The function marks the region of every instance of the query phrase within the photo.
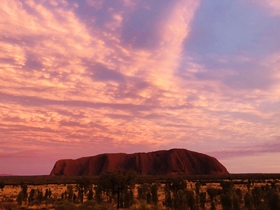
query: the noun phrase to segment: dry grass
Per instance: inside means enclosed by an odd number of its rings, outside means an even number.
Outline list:
[[[57,201],[61,200],[61,194],[67,190],[67,186],[72,185],[75,193],[78,193],[77,189],[75,188],[77,179],[77,177],[60,177],[41,176],[37,177],[0,177],[0,182],[5,183],[5,187],[0,191],[0,209],[8,209],[9,206],[12,209],[17,209],[17,197],[21,190],[20,183],[26,183],[28,186],[28,195],[32,189],[37,189],[41,191],[45,194],[46,189],[51,190],[52,194],[51,197],[52,201]],[[206,192],[208,188],[222,189],[220,185],[221,181],[233,181],[235,189],[240,188],[243,194],[248,192],[247,186],[248,180],[252,181],[252,187],[270,185],[274,182],[278,190],[280,190],[280,174],[270,174],[272,175],[264,174],[249,174],[248,176],[244,175],[237,175],[229,177],[228,176],[223,179],[220,177],[208,177],[206,176],[194,177],[187,179],[187,188],[191,190],[195,191],[195,185],[197,181],[201,183],[200,191]],[[158,194],[158,209],[165,209],[163,202],[165,198],[164,185],[165,180],[163,178],[155,177],[143,177],[137,181],[140,183],[151,183],[156,182],[160,183]],[[28,207],[28,209],[38,209],[46,207],[45,201],[40,205],[28,206],[27,202],[24,202],[22,206],[24,207]],[[134,195],[136,202],[132,209],[136,209],[143,205],[140,201],[137,201],[137,187],[139,184],[135,186]],[[220,198],[221,197],[217,196],[217,203],[216,208],[217,210],[222,209],[220,202]],[[207,194],[206,201],[206,209],[210,209],[210,199]],[[97,177],[88,177],[92,183],[96,183]],[[47,205],[47,209],[54,209],[54,204],[49,204]],[[86,196],[84,198],[86,201]]]

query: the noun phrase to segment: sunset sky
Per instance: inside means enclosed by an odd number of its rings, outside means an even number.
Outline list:
[[[0,174],[27,175],[48,175],[57,159],[71,159],[103,153],[122,152],[129,153],[182,148],[207,154],[215,157],[232,173],[280,173],[280,0],[274,0],[145,0],[3,0],[0,9]]]

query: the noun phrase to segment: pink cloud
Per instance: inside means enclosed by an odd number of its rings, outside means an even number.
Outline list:
[[[129,1],[113,2],[101,1],[97,4],[93,1],[81,2],[74,4],[67,1],[24,1],[20,4],[16,1],[6,1],[0,9],[0,17],[6,24],[0,24],[0,67],[4,73],[0,75],[0,144],[4,145],[10,152],[0,151],[0,156],[7,158],[18,157],[31,151],[41,151],[44,157],[73,158],[105,152],[121,152],[153,150],[158,148],[181,147],[205,152],[216,151],[229,146],[228,154],[232,154],[241,143],[270,141],[273,136],[277,136],[279,128],[279,56],[277,52],[267,52],[266,56],[256,59],[250,54],[232,56],[216,54],[203,54],[205,60],[196,57],[191,48],[186,47],[186,42],[192,39],[195,21],[205,3],[197,1],[181,1],[171,2]],[[39,157],[40,154],[31,153],[25,158]],[[245,153],[255,155],[252,151],[241,150]],[[48,150],[51,155],[46,154],[44,150]],[[52,163],[47,160],[49,168]],[[219,152],[218,157],[224,156]]]
[[[258,0],[249,0],[252,2],[258,5],[263,8],[267,8],[269,13],[275,16],[279,16],[280,14],[280,4],[278,0],[266,0],[262,1]]]

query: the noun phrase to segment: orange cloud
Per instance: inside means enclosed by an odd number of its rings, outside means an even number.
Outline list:
[[[279,53],[270,53],[256,61],[251,55],[243,55],[233,56],[208,54],[205,62],[195,58],[194,54],[184,43],[189,39],[197,12],[204,2],[196,1],[172,1],[158,7],[159,2],[140,1],[136,2],[120,1],[117,6],[113,2],[109,9],[104,2],[87,1],[82,3],[72,4],[67,1],[30,1],[8,1],[4,3],[0,9],[0,18],[6,24],[0,24],[0,65],[1,69],[0,78],[0,143],[9,146],[10,154],[18,154],[29,149],[42,151],[47,148],[52,154],[64,148],[63,155],[68,157],[74,154],[78,157],[82,155],[92,155],[102,151],[115,151],[119,148],[130,149],[134,146],[151,149],[170,147],[186,147],[190,149],[204,151],[214,151],[229,146],[241,144],[247,145],[251,141],[259,142],[279,135],[279,60]],[[96,11],[87,15],[86,8]],[[81,7],[86,14],[79,14]],[[146,24],[147,16],[151,24]],[[145,16],[140,15],[139,11],[143,12]]]

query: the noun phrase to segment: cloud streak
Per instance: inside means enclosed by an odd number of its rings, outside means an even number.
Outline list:
[[[21,157],[42,159],[48,167],[35,170],[29,165],[30,172],[26,169],[24,173],[47,174],[57,158],[75,158],[107,152],[132,152],[181,147],[200,152],[212,154],[227,160],[240,154],[253,158],[256,153],[271,154],[275,159],[280,158],[277,143],[279,139],[280,93],[280,76],[279,72],[280,52],[279,32],[275,29],[280,28],[277,3],[272,0],[267,0],[265,8],[263,2],[238,0],[234,2],[178,0],[174,1],[99,1],[54,0],[50,1],[12,1],[3,2],[0,13],[0,144],[7,149],[0,150],[0,155],[6,162],[0,161],[1,166]],[[7,167],[1,173],[19,174],[16,168]],[[279,168],[272,167],[270,172],[279,172]],[[234,171],[241,171],[248,166],[241,166]],[[253,145],[251,149],[245,149],[249,145]]]

